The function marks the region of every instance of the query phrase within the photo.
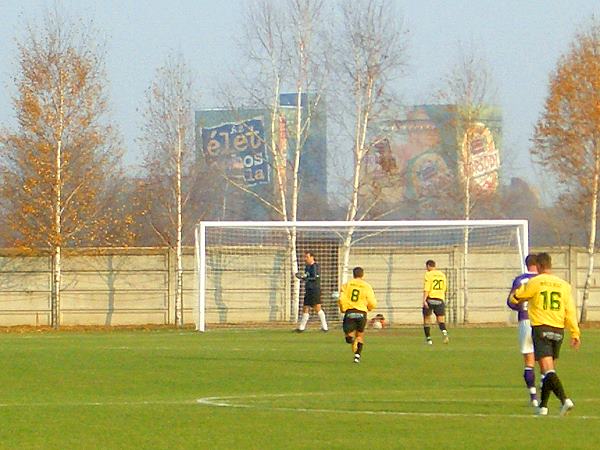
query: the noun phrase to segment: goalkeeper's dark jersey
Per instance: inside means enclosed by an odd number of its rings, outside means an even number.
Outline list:
[[[320,291],[320,269],[319,264],[315,262],[311,265],[305,265],[305,291]]]

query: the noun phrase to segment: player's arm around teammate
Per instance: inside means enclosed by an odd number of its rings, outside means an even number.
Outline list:
[[[535,358],[538,362],[542,376],[541,402],[538,411],[538,415],[547,415],[550,393],[554,393],[560,400],[562,404],[560,414],[563,415],[572,409],[574,405],[571,399],[567,397],[561,381],[556,372],[555,368],[564,336],[564,327],[568,328],[571,336],[571,345],[577,350],[580,345],[580,331],[576,320],[575,305],[573,300],[569,283],[550,273],[552,267],[550,254],[541,253],[537,255],[537,267],[539,275],[533,278],[527,283],[516,290],[513,296],[512,303],[528,302],[528,311],[531,324]]]

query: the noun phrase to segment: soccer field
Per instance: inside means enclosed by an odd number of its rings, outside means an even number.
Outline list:
[[[273,449],[392,448],[397,449],[596,448],[600,446],[600,385],[597,372],[600,365],[600,329],[584,329],[579,353],[564,345],[557,371],[576,407],[568,417],[558,417],[559,403],[552,397],[549,417],[534,417],[522,378],[522,359],[517,350],[517,332],[515,328],[450,329],[451,343],[443,346],[437,329],[432,329],[434,346],[424,346],[421,328],[390,330],[369,330],[361,364],[353,364],[351,352],[339,329],[324,333],[313,330],[298,335],[288,330],[212,330],[204,334],[177,330],[5,334],[0,336],[0,387],[0,449],[50,448],[55,449],[169,448],[198,449]]]

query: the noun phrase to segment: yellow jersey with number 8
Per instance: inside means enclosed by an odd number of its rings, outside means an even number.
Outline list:
[[[341,311],[343,313],[350,309],[366,312],[373,310],[377,304],[373,290],[370,284],[359,278],[354,278],[342,287],[338,303]]]

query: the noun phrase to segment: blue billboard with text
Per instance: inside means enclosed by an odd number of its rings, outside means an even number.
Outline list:
[[[270,183],[270,173],[265,141],[264,122],[262,116],[237,122],[223,123],[217,126],[208,128],[202,128],[202,150],[207,163],[217,165],[223,169],[227,176],[242,182],[248,186],[266,185]]]

